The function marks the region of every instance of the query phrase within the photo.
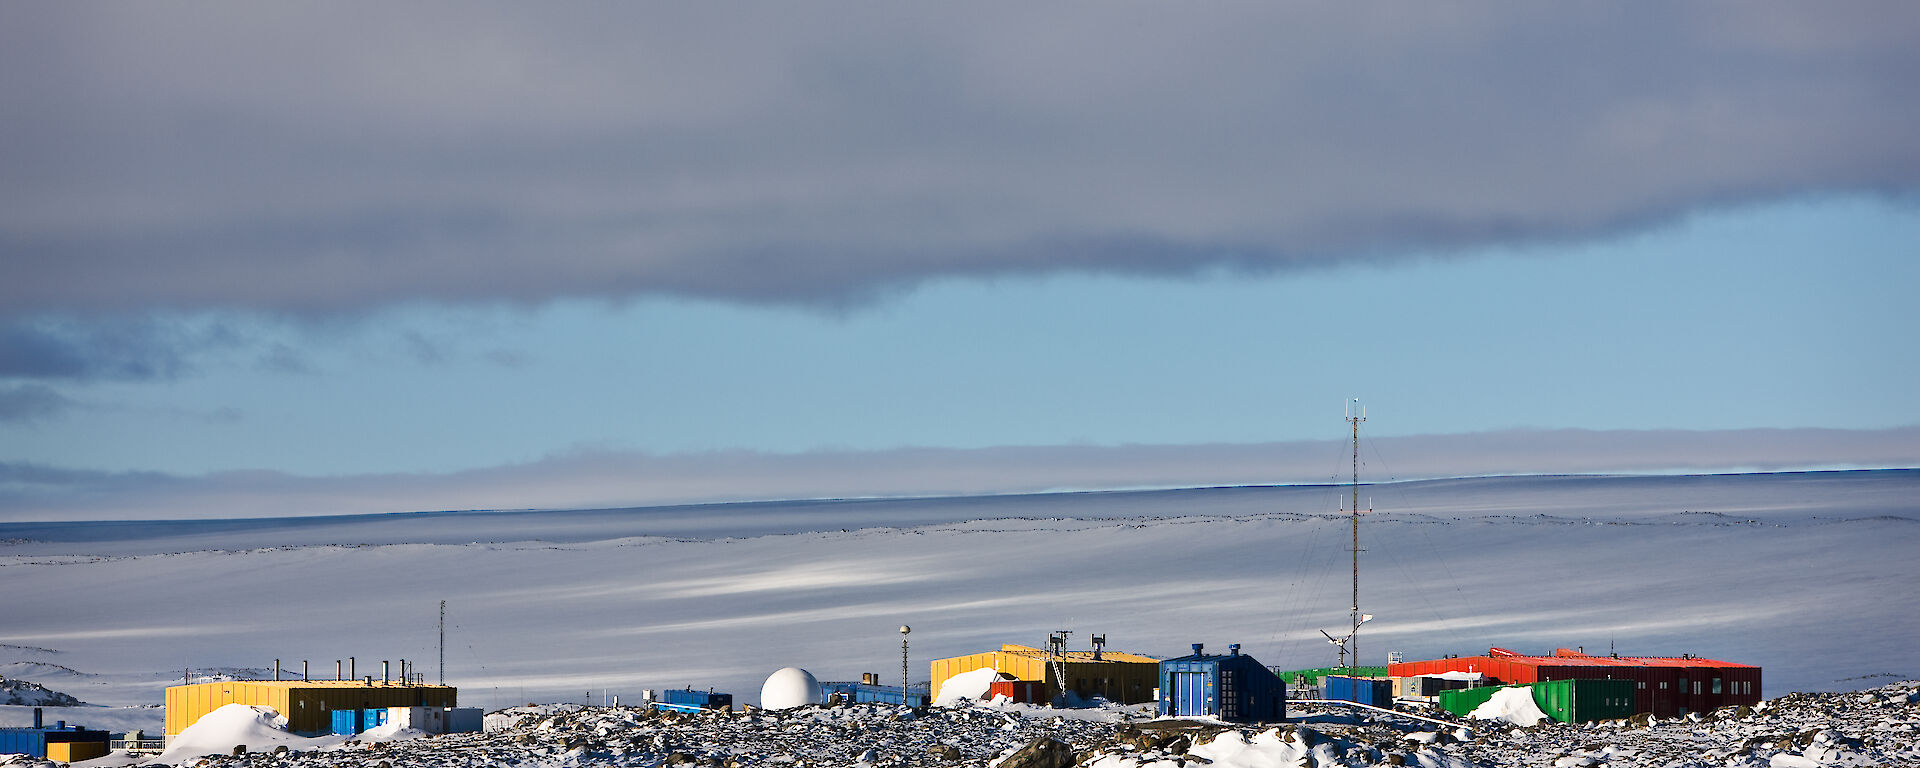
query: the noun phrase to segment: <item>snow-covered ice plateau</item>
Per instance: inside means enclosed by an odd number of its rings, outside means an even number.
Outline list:
[[[355,656],[360,677],[403,659],[427,682],[439,681],[438,603],[446,601],[445,679],[466,706],[637,701],[642,689],[718,688],[745,705],[775,669],[801,666],[827,681],[898,674],[902,625],[912,625],[910,671],[925,683],[926,660],[996,649],[1003,643],[1043,644],[1048,632],[1070,627],[1077,649],[1089,634],[1106,634],[1109,649],[1166,657],[1235,643],[1270,667],[1330,667],[1336,652],[1318,632],[1347,622],[1349,521],[1341,511],[1345,488],[1331,484],[956,498],[831,500],[596,510],[417,513],[320,517],[142,521],[0,522],[0,570],[9,589],[0,623],[0,672],[94,704],[47,716],[99,728],[158,732],[162,689],[176,681],[270,676],[277,659],[285,676],[335,677],[336,664]],[[1361,602],[1375,617],[1358,636],[1363,662],[1484,653],[1490,645],[1543,654],[1557,647],[1614,648],[1624,655],[1695,655],[1764,667],[1763,696],[1848,691],[1914,678],[1912,637],[1920,636],[1920,613],[1900,601],[1920,592],[1920,570],[1909,565],[1920,534],[1920,470],[1696,476],[1479,478],[1372,484],[1363,489],[1374,510],[1361,520]],[[0,725],[26,724],[29,708],[0,706]]]

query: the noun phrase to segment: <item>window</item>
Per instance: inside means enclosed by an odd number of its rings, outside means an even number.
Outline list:
[[[1711,692],[1714,694],[1722,694],[1722,679],[1717,677],[1712,680]]]
[[[1692,691],[1693,695],[1699,695],[1701,692],[1701,682],[1696,680],[1693,684],[1693,689]]]
[[[1645,681],[1637,681],[1637,688],[1643,690],[1647,687]]]
[[[1668,683],[1665,681],[1661,681],[1659,684],[1659,689],[1664,690],[1668,689]]]

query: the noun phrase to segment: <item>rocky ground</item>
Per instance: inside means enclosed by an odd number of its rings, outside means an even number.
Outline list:
[[[1732,709],[1680,719],[1518,728],[1478,721],[1443,726],[1383,715],[1363,717],[1309,713],[1278,727],[1229,727],[1214,723],[1143,721],[1118,713],[1091,720],[1052,716],[1043,710],[1018,713],[983,707],[910,710],[869,705],[686,715],[627,708],[517,708],[489,715],[490,732],[346,745],[331,750],[270,752],[198,758],[186,764],[211,768],[286,766],[532,766],[862,766],[1000,766],[1004,768],[1163,768],[1265,766],[1627,766],[1920,766],[1920,682],[1911,681],[1847,694],[1790,694],[1755,708]],[[18,757],[0,759],[0,766],[42,766],[46,762]]]

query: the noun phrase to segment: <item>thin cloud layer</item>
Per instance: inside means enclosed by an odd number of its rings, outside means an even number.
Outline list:
[[[590,508],[779,499],[934,496],[1137,488],[1343,482],[1349,470],[1347,446],[1336,441],[1303,441],[1249,445],[1092,447],[1066,446],[791,454],[741,452],[668,456],[602,453],[563,456],[533,463],[434,475],[375,475],[323,478],[254,471],[186,477],[147,472],[113,473],[0,462],[0,521],[279,517],[462,509]],[[1381,438],[1365,442],[1366,482],[1446,477],[1524,474],[1763,471],[1920,466],[1920,427],[1883,430],[1586,431],[1556,430]]]
[[[1920,175],[1920,13],[1895,2],[1551,5],[1486,3],[1355,11],[1348,4],[839,6],[815,4],[622,6],[246,4],[12,4],[0,9],[0,100],[9,105],[0,151],[0,305],[9,313],[236,308],[332,313],[410,301],[540,302],[559,297],[680,294],[759,302],[843,304],[934,277],[1083,270],[1179,274],[1214,268],[1287,269],[1538,239],[1578,238],[1675,218],[1702,207],[1830,192],[1912,194]]]

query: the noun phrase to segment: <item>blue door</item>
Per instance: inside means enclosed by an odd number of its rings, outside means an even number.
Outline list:
[[[1214,714],[1213,699],[1214,693],[1211,675],[1204,672],[1175,672],[1170,674],[1173,690],[1174,716],[1202,716]]]

